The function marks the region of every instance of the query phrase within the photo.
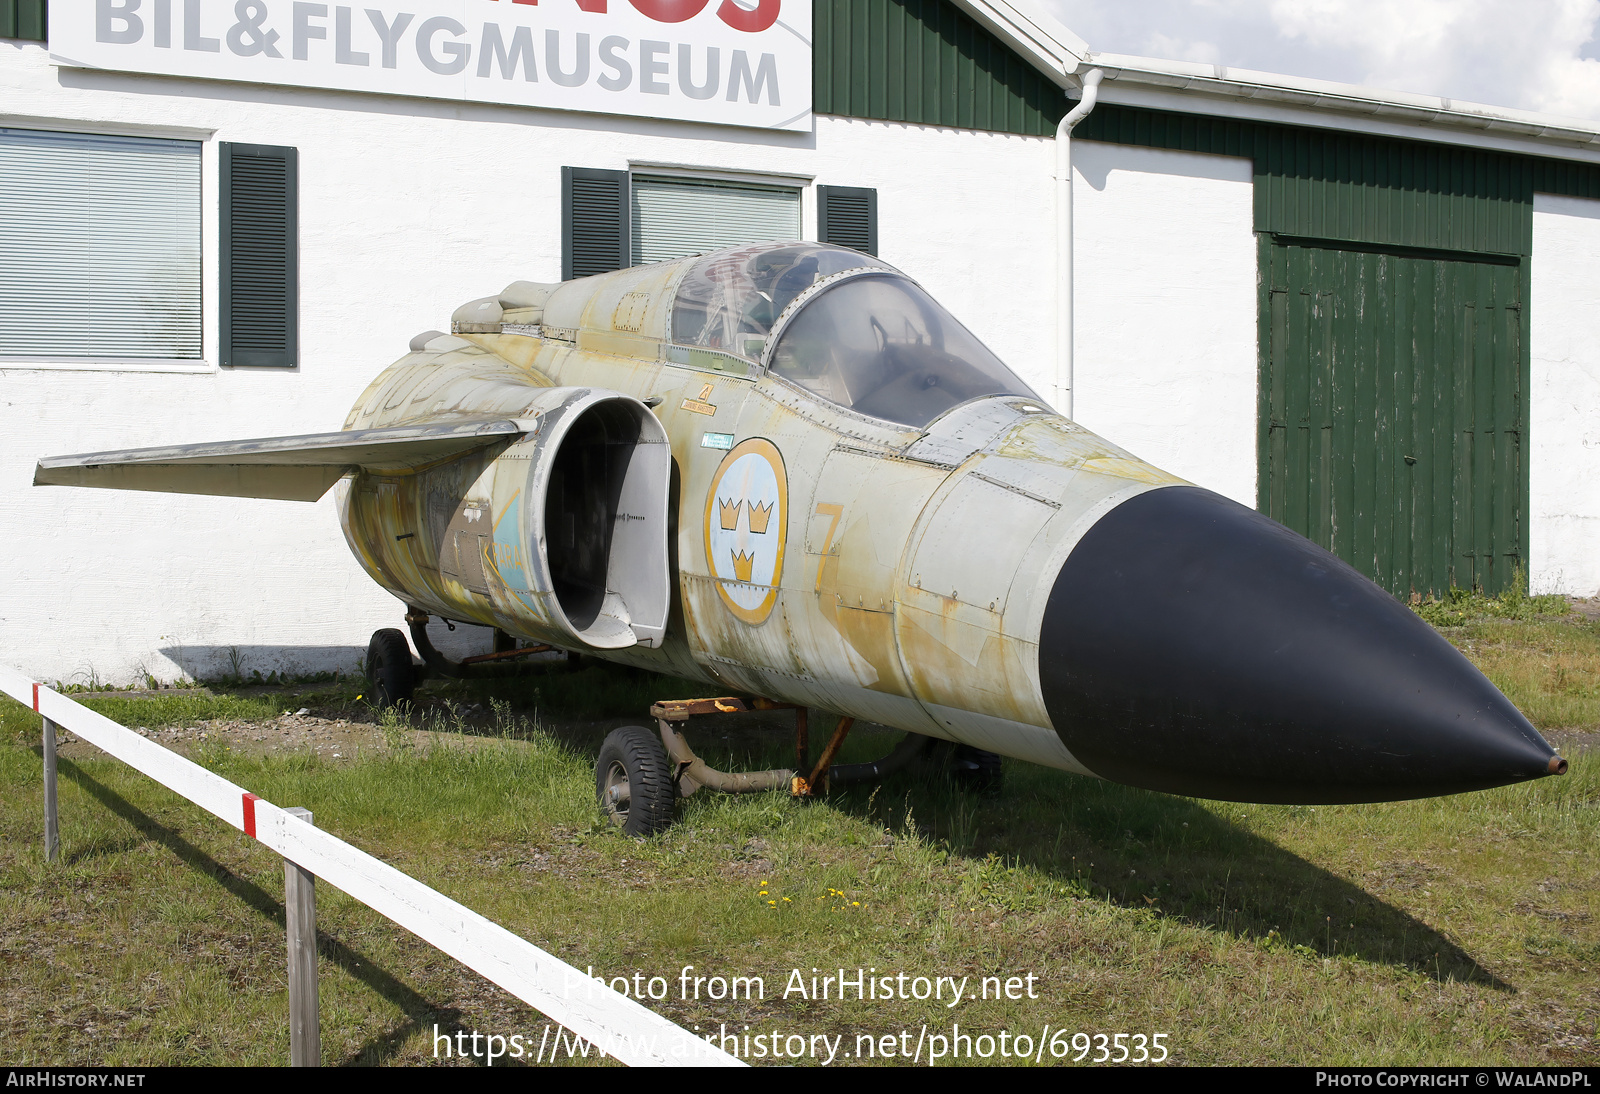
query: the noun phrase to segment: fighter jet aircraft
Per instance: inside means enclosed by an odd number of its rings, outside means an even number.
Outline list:
[[[55,457],[39,461],[34,483],[315,501],[335,486],[344,535],[367,573],[406,604],[420,654],[438,671],[465,673],[426,643],[429,616],[490,626],[526,644],[580,652],[800,708],[798,769],[738,776],[712,771],[692,753],[681,731],[690,714],[744,707],[730,698],[656,706],[661,743],[646,729],[618,730],[602,750],[596,778],[601,805],[632,833],[668,824],[675,796],[700,788],[817,790],[830,777],[880,773],[930,738],[1162,792],[1252,802],[1341,804],[1451,794],[1565,772],[1566,763],[1485,677],[1406,607],[1337,558],[1259,513],[1158,469],[1057,413],[912,279],[879,259],[835,246],[790,242],[747,246],[555,284],[519,283],[456,310],[450,333],[426,332],[366,389],[337,433]],[[852,718],[918,734],[880,765],[831,765]],[[389,629],[374,636],[370,669],[386,698],[406,699],[415,676],[403,634]],[[804,709],[843,717],[815,770],[807,772]]]

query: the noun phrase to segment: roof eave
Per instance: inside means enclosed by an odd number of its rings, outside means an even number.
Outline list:
[[[1103,69],[1107,77],[1101,96],[1115,102],[1115,88],[1142,88],[1199,95],[1210,99],[1259,103],[1317,114],[1369,119],[1468,134],[1482,134],[1560,144],[1591,151],[1600,149],[1600,124],[1590,121],[1435,97],[1187,62],[1173,62],[1115,54],[1089,53],[1084,64]]]
[[[1075,88],[1080,85],[1075,75],[1083,68],[1090,51],[1087,44],[1031,0],[951,0],[955,5],[1003,41],[1062,88]]]

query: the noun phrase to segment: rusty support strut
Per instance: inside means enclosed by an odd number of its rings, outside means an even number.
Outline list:
[[[671,760],[679,796],[689,796],[702,787],[726,793],[756,792],[788,786],[793,797],[810,798],[826,793],[831,784],[884,776],[903,767],[926,749],[928,738],[911,732],[885,758],[867,763],[837,765],[833,762],[854,724],[853,717],[842,717],[814,768],[809,765],[808,712],[806,707],[757,697],[748,703],[737,696],[686,700],[664,700],[651,705],[651,713],[657,720],[662,740]],[[777,769],[746,773],[726,773],[710,768],[693,751],[678,727],[694,716],[745,712],[752,710],[794,709],[797,769]]]
[[[679,796],[687,797],[703,786],[725,793],[754,792],[792,786],[798,777],[794,770],[778,769],[747,773],[725,773],[709,767],[692,750],[685,739],[674,727],[695,715],[744,712],[752,708],[736,697],[689,700],[665,700],[652,705],[651,714],[656,717],[663,743],[672,762]],[[785,709],[793,706],[760,699],[755,702],[755,709]]]
[[[793,791],[796,796],[814,796],[828,792],[828,774],[834,758],[840,749],[854,724],[854,718],[842,716],[833,734],[808,779],[796,779]]]

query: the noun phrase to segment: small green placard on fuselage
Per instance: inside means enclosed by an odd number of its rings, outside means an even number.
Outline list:
[[[730,450],[733,446],[733,435],[728,433],[706,432],[702,436],[701,446],[706,448],[726,450]]]

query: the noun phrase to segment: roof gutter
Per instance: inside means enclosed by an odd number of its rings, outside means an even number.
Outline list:
[[[1424,95],[1195,62],[1176,61],[1095,51],[1035,0],[952,0],[953,4],[996,36],[1056,85],[1070,89],[1079,83],[1077,74],[1095,66],[1105,73],[1104,99],[1108,102],[1280,123],[1329,127],[1407,139],[1421,139],[1587,162],[1600,162],[1600,122]]]
[[[1484,138],[1538,142],[1534,154],[1561,155],[1560,145],[1590,153],[1600,151],[1600,126],[1591,120],[1571,118],[1412,93],[1399,92],[1205,64],[1099,53],[1091,53],[1092,63],[1104,69],[1111,87],[1155,93],[1178,93],[1235,103],[1303,113],[1312,125],[1314,115],[1330,116],[1323,124],[1347,128],[1351,120],[1433,131],[1432,139],[1474,144]],[[1188,109],[1204,109],[1197,102]]]
[[[1092,68],[1082,78],[1082,95],[1080,101],[1057,123],[1055,151],[1056,207],[1056,349],[1054,403],[1058,411],[1070,419],[1073,415],[1074,368],[1073,207],[1071,144],[1071,131],[1093,110],[1098,98],[1099,87],[1105,74],[1101,68]]]

